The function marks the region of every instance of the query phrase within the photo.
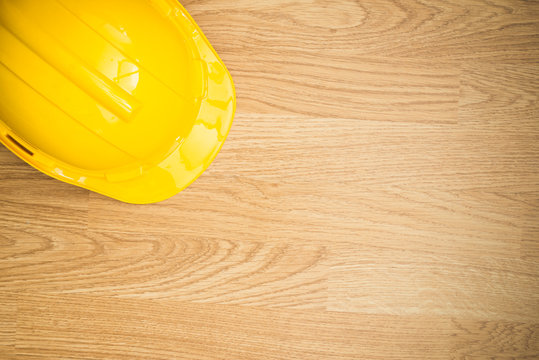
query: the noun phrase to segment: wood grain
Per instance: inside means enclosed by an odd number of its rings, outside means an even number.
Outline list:
[[[185,300],[190,301],[277,307],[312,308],[325,309],[327,297],[327,267],[325,263],[326,251],[325,247],[306,244],[267,244],[263,242],[247,242],[174,236],[124,235],[54,231],[33,233],[19,231],[6,233],[2,236],[14,242],[3,262],[0,290],[15,291],[22,288],[26,291],[65,293],[89,293],[106,296]],[[36,273],[48,274],[46,278],[35,278]]]
[[[453,356],[461,358],[481,358],[486,355],[535,356],[539,350],[537,341],[539,328],[519,323],[462,320],[458,321],[440,317],[351,314],[311,311],[275,310],[252,307],[239,307],[223,305],[196,305],[176,301],[152,302],[137,300],[124,300],[68,295],[61,296],[49,295],[18,295],[19,304],[17,330],[22,346],[18,347],[19,359],[30,359],[41,356],[50,358],[165,359],[177,358],[194,359],[318,359],[367,358],[392,359],[419,358],[446,359]]]
[[[238,95],[237,115],[229,137],[216,161],[193,185],[179,195],[161,203],[142,206],[126,204],[56,181],[34,170],[5,149],[0,147],[0,359],[539,359],[539,2],[519,0],[382,0],[265,0],[189,0],[183,1],[233,73]]]
[[[19,299],[19,319],[17,329],[22,345],[18,350],[21,359],[31,358],[37,355],[46,357],[127,359],[132,358],[157,359],[183,358],[188,359],[256,359],[264,358],[281,359],[339,359],[364,355],[401,360],[404,348],[408,356],[429,356],[442,359],[448,355],[456,328],[451,322],[445,319],[405,317],[401,318],[382,315],[368,315],[321,312],[264,309],[256,307],[232,307],[225,305],[197,305],[179,302],[142,302],[138,300],[114,300],[103,298],[64,295],[60,297],[49,295],[44,296],[22,295]],[[431,334],[422,334],[427,328]],[[446,341],[436,344],[440,338]]]
[[[259,114],[295,115],[317,117],[333,117],[336,113],[345,118],[363,120],[396,121],[439,123],[456,123],[457,117],[459,94],[459,66],[454,63],[420,60],[412,63],[405,59],[391,59],[367,58],[355,56],[324,56],[323,62],[309,54],[298,53],[291,59],[280,59],[277,52],[269,51],[258,55],[253,61],[246,63],[241,53],[226,54],[225,61],[237,70],[233,74],[238,86],[238,102],[247,112]]]
[[[14,359],[16,356],[15,342],[16,342],[17,299],[15,294],[2,292],[0,295],[1,302],[0,311],[0,353],[3,359]]]
[[[528,210],[524,215],[524,226],[522,232],[521,255],[523,259],[535,259],[536,268],[539,267],[539,243],[537,240],[539,237],[539,193],[525,193],[520,196],[529,204]]]
[[[523,0],[444,0],[428,1],[410,0],[405,2],[396,0],[333,0],[329,2],[325,0],[271,0],[263,1],[239,0],[232,3],[226,0],[188,0],[183,2],[222,54],[243,53],[256,57],[272,50],[279,51],[279,59],[294,59],[298,53],[307,53],[317,57],[324,55],[342,56],[359,55],[431,59],[470,60],[507,62],[536,61],[539,50],[537,37],[539,13],[536,3]]]
[[[539,322],[539,286],[536,272],[537,268],[535,260],[525,261],[514,259],[480,256],[447,256],[435,254],[422,254],[408,250],[404,247],[397,249],[387,249],[381,246],[363,246],[355,248],[348,246],[346,250],[342,250],[342,264],[332,267],[329,285],[330,301],[329,310],[357,313],[389,313],[399,315],[420,315],[424,314],[450,316],[461,319],[474,319],[505,320]]]

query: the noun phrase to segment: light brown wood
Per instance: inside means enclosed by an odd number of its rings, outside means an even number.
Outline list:
[[[235,80],[238,97],[237,117],[225,146],[211,168],[187,190],[163,203],[141,206],[125,204],[51,179],[22,162],[4,148],[0,149],[0,359],[484,359],[539,359],[539,2],[511,0],[367,1],[339,0],[189,0],[183,2],[227,64]]]

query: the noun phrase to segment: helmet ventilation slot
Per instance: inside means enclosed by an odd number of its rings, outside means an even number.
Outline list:
[[[7,134],[6,135],[7,139],[9,140],[15,145],[27,154],[31,156],[35,155],[33,153],[33,152],[28,149],[23,145],[12,137],[11,135]]]

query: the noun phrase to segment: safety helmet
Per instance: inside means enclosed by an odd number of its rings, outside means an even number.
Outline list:
[[[207,168],[219,151],[230,129],[235,109],[235,94],[230,74],[200,29],[182,6],[175,0],[0,0],[0,141],[15,154],[37,169],[57,179],[130,203],[153,203],[169,198],[188,186]]]

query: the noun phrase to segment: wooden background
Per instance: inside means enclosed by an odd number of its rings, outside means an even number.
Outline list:
[[[129,205],[56,181],[32,169],[5,149],[0,148],[0,359],[496,359],[539,358],[539,2],[519,0],[191,0],[183,1],[229,67],[237,86],[238,112],[228,140],[212,167],[186,191],[162,203],[145,206]]]

